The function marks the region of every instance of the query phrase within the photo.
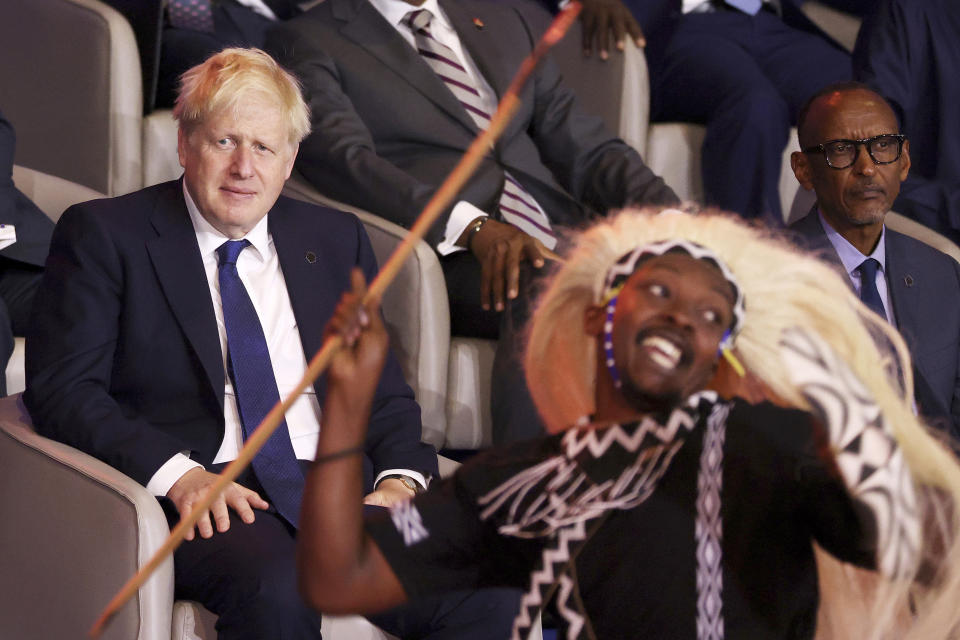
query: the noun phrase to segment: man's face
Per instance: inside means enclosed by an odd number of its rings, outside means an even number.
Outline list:
[[[218,230],[231,238],[240,238],[256,225],[273,206],[292,170],[298,146],[290,144],[280,106],[263,94],[250,94],[242,98],[237,109],[226,109],[209,117],[187,134],[181,129],[178,135],[178,151],[180,163],[184,167],[186,185],[202,216]]]
[[[829,167],[822,153],[795,152],[791,159],[796,176],[802,186],[815,191],[819,206],[829,223],[841,233],[847,228],[881,224],[899,192],[900,184],[906,177],[910,166],[909,142],[905,141],[900,159],[889,164],[875,164],[863,146],[857,148],[857,156],[852,166],[842,169]],[[865,90],[852,90],[831,94],[817,100],[809,111],[800,146],[804,148],[839,139],[865,139],[884,134],[895,134],[899,132],[895,115],[879,96]]]
[[[691,394],[704,388],[714,372],[718,361],[718,346],[733,318],[734,293],[729,283],[713,265],[684,254],[668,254],[647,260],[628,280],[619,295],[614,319],[613,338],[615,360],[621,376],[623,396],[640,409],[673,407]]]

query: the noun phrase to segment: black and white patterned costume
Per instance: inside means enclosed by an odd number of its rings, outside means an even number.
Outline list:
[[[711,392],[701,392],[666,417],[596,430],[575,430],[482,454],[450,478],[395,512],[395,517],[367,525],[410,597],[450,588],[510,585],[529,589],[517,621],[515,637],[521,638],[540,603],[556,584],[559,611],[568,623],[568,638],[813,638],[818,599],[816,569],[810,542],[815,540],[840,559],[868,567],[882,566],[891,536],[883,515],[856,496],[859,479],[849,489],[833,459],[822,454],[831,446],[831,434],[807,413],[765,405],[719,401]],[[902,482],[904,469],[879,466]],[[898,554],[908,563],[909,552]]]

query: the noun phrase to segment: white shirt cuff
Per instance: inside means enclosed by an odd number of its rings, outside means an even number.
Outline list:
[[[175,482],[187,472],[194,468],[198,467],[203,468],[202,465],[190,459],[184,452],[176,454],[161,466],[150,479],[146,486],[147,491],[153,495],[158,497],[165,496]]]
[[[374,485],[374,491],[385,476],[392,475],[402,475],[411,478],[425,490],[427,487],[427,482],[425,477],[420,473],[406,469],[389,469],[379,473],[376,478]]]
[[[16,242],[16,233],[15,226],[11,224],[0,224],[0,250],[4,249]]]
[[[466,248],[458,246],[455,243],[472,221],[481,216],[488,216],[488,214],[467,201],[459,201],[452,210],[447,221],[444,238],[436,247],[437,252],[443,256],[466,250]]]

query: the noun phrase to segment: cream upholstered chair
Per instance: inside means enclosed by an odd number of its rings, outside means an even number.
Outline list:
[[[142,106],[139,59],[132,29],[119,13],[96,0],[5,0],[0,6],[0,86],[4,87],[2,109],[17,131],[16,163],[49,173],[113,196],[141,187],[141,122]]]
[[[6,638],[82,638],[111,598],[130,577],[151,558],[169,534],[168,524],[157,500],[138,483],[95,458],[36,434],[18,393],[0,400],[0,486],[7,488],[0,495],[0,546],[4,551],[3,569],[0,574],[0,635]],[[101,637],[105,640],[215,640],[215,616],[195,602],[173,600],[173,559],[167,558],[131,601],[123,607]],[[335,640],[388,640],[392,638],[361,617],[323,617],[323,637]]]
[[[440,449],[448,446],[448,418],[445,405],[448,385],[448,360],[450,345],[450,325],[448,301],[441,266],[432,248],[420,241],[393,283],[387,290],[381,303],[393,349],[421,407],[423,430],[422,439]],[[336,202],[320,194],[297,173],[285,185],[284,193],[288,196],[354,213],[364,224],[379,265],[383,265],[407,233],[405,229],[362,210]]]
[[[75,203],[102,197],[101,193],[75,183],[47,174],[15,165],[13,169],[13,179],[15,186],[39,207],[48,216],[56,222],[65,209]],[[6,367],[6,387],[9,395],[22,391],[25,387],[24,364],[24,339],[16,336],[14,351]]]
[[[124,194],[160,180],[146,181],[147,176],[180,174],[176,154],[176,138],[166,142],[162,136],[171,112],[163,111],[144,117],[140,59],[134,33],[126,19],[118,11],[98,0],[4,0],[0,5],[0,86],[4,87],[1,107],[17,132],[16,163],[59,177],[111,196]]]

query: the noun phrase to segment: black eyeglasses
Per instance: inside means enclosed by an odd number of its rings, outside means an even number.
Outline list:
[[[884,134],[869,138],[856,140],[846,139],[837,139],[803,149],[803,153],[822,153],[829,167],[836,169],[846,169],[855,163],[859,153],[859,146],[864,146],[873,162],[877,164],[889,164],[898,160],[901,155],[904,141],[907,137],[901,134]]]

